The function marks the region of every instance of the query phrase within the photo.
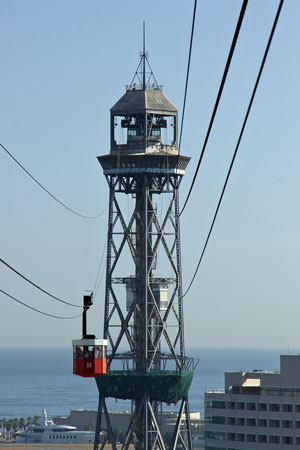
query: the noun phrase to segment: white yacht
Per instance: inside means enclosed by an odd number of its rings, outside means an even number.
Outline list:
[[[48,418],[47,412],[44,408],[41,423],[41,425],[28,425],[25,430],[16,433],[16,443],[40,443],[51,444],[49,443],[58,444],[84,444],[93,443],[95,434],[93,431],[79,431],[75,426],[61,425],[55,425],[53,421]]]

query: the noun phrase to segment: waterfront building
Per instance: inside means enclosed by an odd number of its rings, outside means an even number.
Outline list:
[[[95,431],[96,427],[97,411],[85,410],[71,410],[69,416],[54,417],[55,424],[75,426],[79,430],[88,430]],[[110,411],[109,413],[111,425],[114,430],[119,429],[120,433],[119,438],[122,442],[130,422],[131,416],[130,411]],[[190,420],[192,433],[193,445],[194,449],[199,449],[203,448],[203,422],[200,418],[200,412],[190,412]],[[160,426],[165,440],[170,441],[173,429],[178,419],[178,412],[163,412],[158,414]],[[107,431],[107,424],[104,417],[102,431]]]
[[[206,391],[205,396],[205,450],[228,450],[281,449],[300,449],[300,355],[281,355],[280,360],[280,372],[271,372],[261,369],[250,372],[225,372],[225,389],[221,391]]]

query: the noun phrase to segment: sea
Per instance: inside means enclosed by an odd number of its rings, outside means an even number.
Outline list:
[[[46,409],[50,417],[69,415],[70,411],[76,409],[97,410],[98,400],[98,391],[94,379],[80,377],[72,374],[72,348],[46,349],[0,349],[0,419],[23,418],[41,416],[42,410]],[[280,349],[213,349],[193,348],[186,351],[186,355],[199,359],[189,394],[190,412],[199,412],[204,419],[204,394],[206,390],[224,389],[224,371],[250,371],[260,369],[279,371],[280,365],[280,355],[289,353]],[[109,410],[122,411],[130,411],[131,406],[130,401],[108,399],[107,403]],[[178,406],[172,405],[171,410],[178,410]]]

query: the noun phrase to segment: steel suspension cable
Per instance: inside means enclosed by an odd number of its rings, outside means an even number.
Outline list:
[[[186,102],[189,78],[190,65],[191,61],[192,48],[193,40],[194,28],[196,13],[197,4],[197,0],[194,1],[194,6],[192,23],[192,27],[190,41],[189,53],[188,60],[186,78],[185,88],[183,106],[181,123],[179,140],[178,153],[180,153],[182,136],[184,119]]]
[[[187,204],[194,186],[197,176],[206,148],[207,144],[214,121],[216,114],[228,73],[234,52],[243,20],[247,6],[248,0],[244,0],[241,9],[234,35],[231,46],[222,78],[218,93],[206,135],[200,155],[190,188],[180,213],[180,217],[181,216]]]
[[[221,204],[232,169],[239,147],[249,115],[252,105],[257,89],[263,70],[265,63],[271,44],[273,37],[278,21],[283,4],[285,0],[280,0],[280,1],[271,31],[265,51],[254,87],[241,130],[235,149],[228,172],[226,178],[217,206],[209,231],[206,241],[199,260],[195,271],[191,281],[183,297],[188,293],[191,287],[196,276],[201,263],[208,244],[218,213]]]
[[[32,310],[33,310],[43,315],[58,319],[63,319],[65,320],[77,318],[81,316],[83,314],[75,315],[77,316],[65,317],[52,315],[30,306],[27,304],[14,297],[5,291],[1,289],[0,288],[0,292],[4,294],[13,300]]]
[[[77,212],[69,207],[55,196],[38,181],[12,154],[6,149],[2,143],[0,143],[0,145],[2,148],[16,163],[39,187],[57,202],[66,209],[70,212],[80,217],[88,219],[96,219],[103,215],[107,208],[107,207],[101,212],[98,215],[94,216],[87,216]]]
[[[93,293],[94,299],[96,296],[102,280],[103,273],[105,266],[104,264],[102,272],[101,271],[106,248],[107,240],[107,236],[104,242],[104,246],[102,252],[101,258],[97,274],[93,289]],[[101,273],[101,277],[100,275],[100,271]],[[98,281],[99,279],[99,283]]]
[[[38,289],[42,292],[54,299],[58,301],[67,305],[75,307],[82,308],[82,306],[74,304],[71,303],[63,300],[53,295],[36,284],[30,280],[14,268],[1,258],[0,257],[0,262],[2,263],[15,273],[26,281],[33,286]]]

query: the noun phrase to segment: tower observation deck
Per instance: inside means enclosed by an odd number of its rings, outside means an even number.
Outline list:
[[[190,158],[179,154],[177,143],[178,111],[163,93],[154,76],[148,61],[148,56],[145,50],[141,53],[140,62],[132,81],[125,93],[111,109],[110,153],[98,158],[109,186],[109,201],[104,318],[104,339],[108,339],[107,373],[96,378],[99,394],[99,405],[94,449],[98,448],[102,413],[106,418],[108,429],[108,439],[116,450],[116,439],[110,423],[106,402],[107,397],[132,400],[132,411],[131,420],[121,448],[127,449],[132,444],[136,449],[169,448],[174,449],[180,444],[187,449],[192,448],[188,399],[188,392],[193,376],[194,360],[185,356],[179,213],[179,186]],[[167,446],[161,431],[161,423],[163,404],[178,404],[178,414],[171,439]]]

